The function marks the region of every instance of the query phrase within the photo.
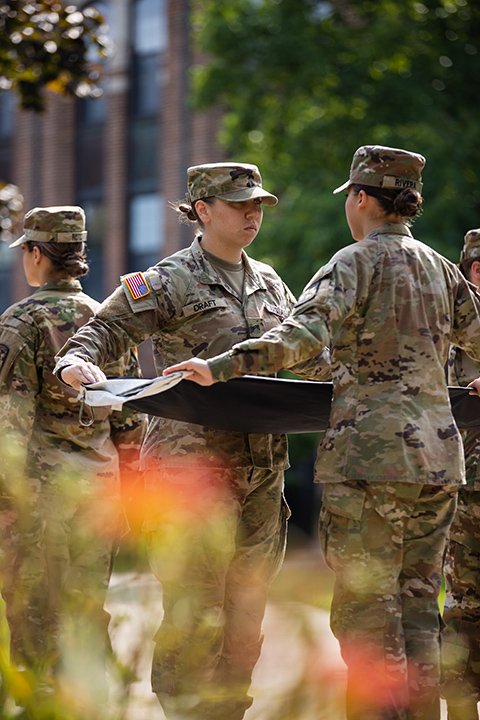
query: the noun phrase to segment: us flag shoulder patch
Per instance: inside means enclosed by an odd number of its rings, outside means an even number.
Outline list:
[[[140,298],[144,297],[150,294],[150,289],[147,282],[142,272],[137,272],[126,276],[124,279],[127,286],[133,299],[136,300]]]

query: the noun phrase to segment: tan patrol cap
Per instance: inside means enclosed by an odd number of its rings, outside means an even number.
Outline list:
[[[422,155],[401,149],[376,145],[372,146],[366,145],[357,149],[352,160],[349,179],[332,192],[335,194],[348,189],[351,184],[358,184],[389,189],[399,189],[412,188],[421,193],[422,189],[421,173],[426,161]]]
[[[257,166],[252,164],[238,163],[212,163],[188,167],[187,172],[187,200],[192,203],[199,199],[212,196],[231,202],[239,202],[255,198],[261,198],[266,205],[277,205],[278,198],[263,188],[261,175]]]
[[[460,257],[460,263],[466,260],[475,259],[480,259],[480,229],[473,229],[466,232],[464,239],[464,245]]]
[[[43,243],[53,242],[62,243],[73,243],[86,242],[87,235],[84,209],[77,206],[53,206],[33,208],[24,215],[24,234],[8,246],[17,247],[28,241]]]

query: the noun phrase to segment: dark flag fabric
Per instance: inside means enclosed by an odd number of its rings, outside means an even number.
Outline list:
[[[120,408],[123,404],[148,414],[201,425],[220,430],[254,433],[299,433],[324,431],[328,425],[333,387],[331,383],[253,376],[247,376],[203,387],[185,379],[186,373],[176,373],[171,376],[149,380],[129,380],[125,390],[125,381],[112,380],[87,386],[84,401],[88,405],[108,404]],[[449,387],[449,397],[455,421],[460,429],[480,427],[480,398],[469,395],[468,389],[463,387]]]
[[[480,406],[476,406],[476,402],[480,402],[480,398],[474,395],[470,395],[468,388],[464,387],[450,386],[448,389],[453,414],[457,425],[459,429],[465,429],[480,428]]]

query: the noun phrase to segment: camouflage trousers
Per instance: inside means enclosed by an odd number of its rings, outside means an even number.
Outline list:
[[[107,688],[104,667],[106,650],[109,646],[107,629],[110,617],[103,607],[111,571],[114,545],[117,541],[118,515],[112,525],[112,518],[118,511],[118,502],[84,502],[73,507],[64,497],[39,495],[34,506],[27,502],[20,505],[16,500],[3,496],[0,500],[0,556],[1,590],[6,606],[6,614],[9,628],[12,660],[21,668],[31,669],[38,678],[56,677],[74,682],[82,693],[93,702],[104,702]]]
[[[443,693],[447,701],[449,720],[478,720],[477,703],[480,699],[480,491],[460,488],[457,511],[451,527],[445,562],[446,596],[444,612],[445,627],[442,636]]]
[[[155,638],[155,649],[152,668],[152,689],[157,694],[167,717],[240,720],[253,700],[248,693],[253,669],[260,654],[262,642],[261,627],[266,604],[268,587],[281,565],[285,551],[288,509],[283,498],[283,471],[243,468],[232,470],[203,467],[185,469],[176,467],[159,470],[155,479],[162,487],[164,514],[147,519],[149,557],[152,570],[162,585],[164,616]]]
[[[362,481],[348,481],[340,484],[325,484],[320,518],[320,538],[327,565],[336,573],[331,612],[331,627],[340,644],[342,655],[348,669],[347,696],[347,716],[349,720],[438,720],[440,716],[439,688],[440,682],[440,619],[437,601],[441,583],[442,565],[447,534],[455,511],[457,486],[445,487],[399,483],[369,483]]]

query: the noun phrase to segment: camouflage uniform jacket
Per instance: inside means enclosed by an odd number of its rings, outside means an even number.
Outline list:
[[[467,486],[464,490],[480,490],[480,431],[476,429],[461,430],[464,450]],[[480,376],[480,363],[475,362],[463,351],[457,347],[451,347],[449,356],[448,369],[448,381],[449,385],[455,385],[464,386],[468,385],[471,381]]]
[[[461,439],[451,413],[444,372],[450,342],[458,345],[480,360],[480,297],[465,280],[455,265],[413,238],[407,226],[400,224],[388,224],[373,231],[361,241],[341,249],[312,279],[303,292],[291,316],[285,322],[258,341],[250,341],[209,363],[215,378],[222,380],[245,373],[266,373],[312,356],[331,341],[330,346],[334,391],[329,425],[319,449],[316,473],[320,481],[342,482],[346,479],[444,484],[464,483],[464,463]]]
[[[244,253],[245,278],[243,298],[238,297],[223,281],[202,252],[200,239],[196,238],[191,246],[164,259],[141,275],[149,294],[135,300],[128,288],[129,275],[122,278],[122,284],[102,305],[96,316],[70,340],[60,354],[73,353],[101,366],[147,338],[152,340],[156,371],[160,375],[163,368],[193,355],[207,358],[231,348],[234,343],[250,337],[259,337],[262,333],[278,324],[287,316],[294,304],[294,297],[274,270],[266,264],[251,259]],[[202,462],[213,467],[255,467],[268,469],[288,467],[286,436],[213,431],[207,427],[157,417],[150,419],[147,435],[142,451],[142,458],[160,460],[165,465],[180,466]]]
[[[55,355],[69,337],[93,315],[99,304],[83,292],[78,280],[63,280],[46,284],[31,295],[8,308],[0,317],[0,401],[2,408],[2,439],[12,433],[24,445],[31,477],[44,482],[55,472],[73,465],[84,472],[85,478],[99,476],[118,480],[118,451],[139,449],[144,431],[144,416],[128,409],[120,413],[102,409],[90,427],[79,426],[79,404],[76,391],[61,383],[52,373]],[[109,374],[117,375],[140,376],[136,354],[132,352],[108,369]]]

